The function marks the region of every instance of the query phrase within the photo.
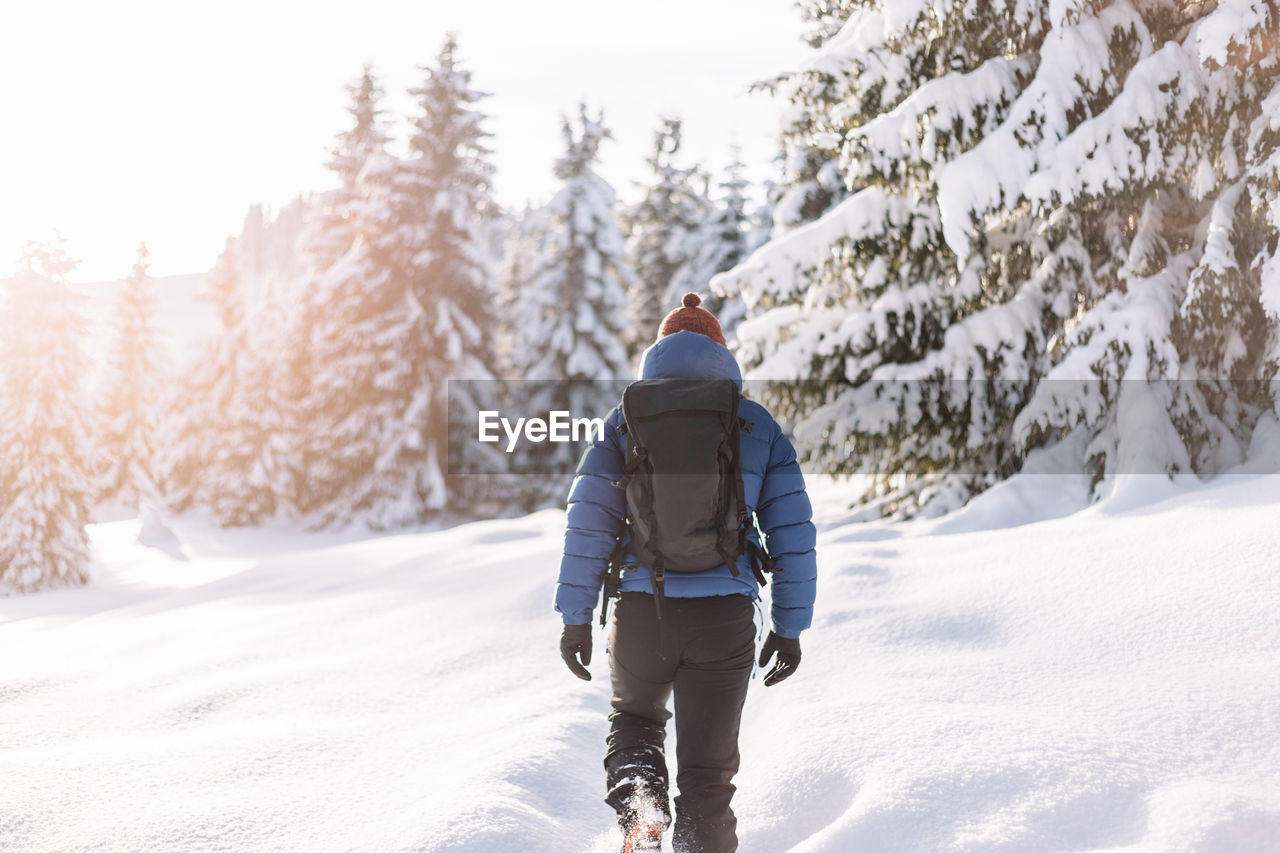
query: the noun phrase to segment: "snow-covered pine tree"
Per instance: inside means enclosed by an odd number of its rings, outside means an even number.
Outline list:
[[[360,173],[371,158],[384,154],[389,139],[382,102],[385,94],[370,63],[366,63],[359,77],[347,86],[350,125],[336,137],[327,164],[337,184],[312,200],[300,243],[305,273],[281,314],[274,334],[281,360],[275,389],[284,434],[276,479],[284,491],[280,497],[296,512],[305,517],[333,498],[341,483],[332,472],[330,438],[316,427],[325,407],[336,403],[322,399],[316,373],[334,367],[333,352],[344,353],[351,343],[338,325],[321,323],[322,315],[342,311],[342,298],[327,289],[336,278],[328,273],[351,248],[357,237],[355,214],[360,201]]]
[[[371,156],[384,151],[388,142],[382,103],[385,94],[370,64],[366,64],[359,78],[346,88],[351,100],[346,109],[351,119],[350,126],[338,135],[331,150],[327,166],[337,179],[337,186],[319,195],[310,215],[303,241],[307,261],[314,271],[322,271],[330,267],[349,250],[356,236],[355,225],[352,219],[352,206],[359,198],[359,175]]]
[[[779,403],[804,422],[799,433],[816,463],[831,471],[876,470],[880,488],[898,497],[885,508],[953,504],[1022,466],[1035,449],[1054,445],[1105,485],[1115,472],[1215,472],[1241,460],[1255,423],[1275,405],[1264,381],[1275,376],[1279,309],[1275,279],[1277,13],[1274,5],[1248,0],[1185,4],[1007,3],[839,3],[848,20],[792,84],[793,125],[814,150],[837,151],[846,197],[813,222],[781,234],[724,280],[742,286],[755,315],[738,332],[757,377],[818,380],[789,386]]]
[[[565,151],[554,166],[560,189],[531,225],[523,253],[528,259],[513,286],[512,366],[514,375],[531,380],[516,387],[519,410],[531,417],[558,410],[589,417],[602,417],[599,407],[604,386],[592,384],[629,378],[630,369],[624,344],[627,327],[627,293],[633,279],[622,236],[614,214],[615,192],[594,170],[601,142],[611,137],[601,115],[591,116],[584,104],[579,107],[577,126],[566,117],[562,123]],[[524,452],[523,469],[540,473],[524,484],[536,500],[562,500],[567,483],[547,472],[573,470],[580,448],[568,443],[544,443]]]
[[[788,191],[788,187],[779,180],[765,178],[761,183],[759,195],[761,201],[752,211],[749,218],[747,248],[748,255],[769,241],[775,234],[775,214],[780,203]],[[785,170],[785,148],[774,159],[777,174],[782,175]]]
[[[295,383],[290,317],[297,306],[286,301],[286,294],[275,296],[249,318],[244,334],[247,350],[242,367],[242,395],[250,404],[254,418],[246,424],[254,451],[250,464],[252,481],[264,484],[253,489],[263,505],[263,517],[279,514],[299,514],[297,489],[302,461],[301,454],[308,443],[309,427],[303,407],[306,386]],[[297,287],[288,289],[296,297]]]
[[[525,382],[525,376],[530,340],[523,329],[525,306],[547,234],[542,222],[546,214],[545,208],[535,208],[527,203],[521,211],[507,213],[505,217],[505,235],[500,247],[497,279],[499,290],[497,313],[500,324],[499,333],[493,337],[499,351],[499,376],[496,384],[498,397],[504,409],[526,413],[537,396],[535,383]],[[496,494],[500,489],[505,495],[505,507],[533,511],[543,503],[546,490],[542,481],[530,474],[522,456],[504,459],[501,474],[487,476],[485,485]],[[450,449],[456,454],[459,448],[455,446]]]
[[[770,230],[780,233],[816,219],[849,194],[841,167],[839,146],[850,125],[841,108],[843,93],[841,84],[848,71],[841,54],[822,50],[838,34],[855,9],[865,4],[865,0],[799,0],[796,5],[809,29],[803,38],[809,46],[822,51],[804,68],[755,85],[788,100],[792,106],[784,115],[781,130],[781,164],[782,178],[776,198],[770,198]]]
[[[405,369],[395,346],[406,333],[398,327],[412,322],[402,291],[375,249],[377,216],[363,211],[357,223],[362,233],[343,258],[316,278],[314,291],[304,295],[303,309],[310,312],[309,358],[311,366],[306,405],[309,424],[308,440],[302,459],[299,509],[317,526],[340,526],[372,518],[373,527],[389,498],[377,490],[386,465],[379,455],[379,446],[393,439],[388,433],[399,407],[390,380]],[[391,155],[379,154],[370,163],[380,168]]]
[[[708,215],[710,205],[706,197],[706,176],[698,166],[686,167],[675,165],[682,143],[682,119],[670,116],[661,118],[659,128],[654,135],[653,151],[646,160],[652,171],[651,182],[644,187],[644,198],[625,213],[624,221],[632,265],[636,274],[636,282],[630,297],[631,330],[630,346],[633,356],[650,344],[663,317],[678,304],[683,291],[674,289],[673,279],[691,259],[694,249],[694,236]]]
[[[717,185],[719,192],[711,199],[708,217],[699,224],[690,241],[690,257],[673,277],[671,292],[681,294],[692,291],[706,293],[712,277],[741,263],[748,254],[751,224],[747,208],[747,190],[749,185],[745,178],[739,150],[735,147],[724,177]],[[745,306],[739,293],[722,291],[710,291],[702,306],[716,315],[727,338],[732,343],[736,335],[736,328],[745,315]]]
[[[319,437],[313,432],[310,417],[313,336],[317,333],[314,322],[316,269],[306,241],[318,237],[307,203],[296,199],[266,225],[262,267],[243,263],[238,266],[246,291],[245,300],[248,310],[242,335],[248,347],[242,374],[242,393],[255,402],[261,439],[261,463],[277,511],[301,516],[307,509],[308,494],[303,490],[306,461]]]
[[[507,232],[503,242],[498,274],[500,315],[502,323],[502,334],[498,337],[501,375],[514,379],[519,378],[526,360],[525,348],[528,342],[522,332],[520,312],[522,303],[532,284],[532,273],[538,258],[542,253],[542,244],[545,234],[541,222],[545,214],[544,208],[535,208],[527,204],[520,212],[510,214]]]
[[[368,63],[357,80],[348,86],[350,126],[336,137],[327,166],[336,179],[336,186],[318,196],[310,213],[301,244],[307,271],[283,314],[278,331],[283,362],[278,393],[289,442],[284,466],[290,471],[287,501],[302,517],[310,517],[337,500],[354,472],[341,459],[341,452],[330,431],[359,400],[345,391],[358,383],[352,360],[360,361],[361,348],[374,346],[362,333],[370,316],[364,283],[347,257],[359,237],[360,217],[372,215],[364,199],[368,186],[360,177],[371,160],[384,163],[389,136],[385,128],[382,88]]]
[[[161,364],[165,363],[156,327],[156,298],[153,282],[149,275],[149,254],[145,244],[139,244],[135,263],[118,296],[112,342],[98,412],[98,456],[103,468],[98,478],[97,501],[113,501],[129,508],[140,509],[141,502],[158,497],[157,458],[157,433],[160,417]]]
[[[280,498],[275,492],[270,439],[270,416],[254,384],[259,372],[247,315],[236,240],[230,237],[200,295],[215,309],[220,329],[200,343],[198,354],[172,394],[162,463],[166,502],[179,512],[198,505],[208,509],[225,525],[250,525],[276,514]]]
[[[493,167],[484,124],[488,116],[477,106],[489,94],[471,86],[472,73],[457,62],[457,37],[448,34],[422,86],[409,92],[417,97],[420,111],[413,124],[406,178],[408,205],[399,205],[408,221],[419,220],[425,225],[417,250],[412,278],[413,298],[426,308],[431,321],[429,337],[415,337],[422,374],[432,391],[426,437],[429,458],[446,473],[450,467],[469,472],[500,472],[506,462],[494,448],[471,441],[456,442],[450,459],[449,434],[471,436],[476,424],[466,416],[482,409],[496,409],[500,350],[493,340],[501,330],[500,295],[491,234],[501,211],[492,196]],[[461,476],[446,479],[449,507],[456,512],[478,503],[492,504],[502,498],[488,489],[484,478]],[[443,494],[428,500],[429,510],[443,509]],[[446,382],[450,379],[465,381],[455,383],[451,401]]]
[[[47,588],[82,584],[88,581],[91,560],[86,529],[92,498],[92,450],[89,432],[91,405],[81,386],[89,364],[82,347],[88,330],[81,305],[84,298],[67,284],[66,276],[75,266],[60,241],[49,244],[27,243],[16,275],[0,286],[0,488],[0,591],[28,592]]]
[[[414,90],[421,112],[414,122],[406,160],[380,152],[370,155],[360,173],[357,197],[351,204],[357,237],[345,255],[325,273],[321,286],[328,298],[320,308],[317,339],[327,343],[315,352],[315,392],[320,402],[315,428],[330,444],[329,453],[313,461],[313,482],[322,504],[316,512],[321,525],[361,522],[378,530],[416,523],[445,508],[465,506],[469,481],[448,494],[448,379],[492,380],[498,351],[483,332],[497,298],[482,225],[493,212],[484,114],[474,106],[485,95],[471,87],[470,74],[455,62],[456,40],[449,36],[422,86]],[[493,408],[478,401],[463,401],[462,410]],[[468,389],[484,389],[477,381]]]

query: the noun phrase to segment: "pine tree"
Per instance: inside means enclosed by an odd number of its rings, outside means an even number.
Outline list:
[[[545,210],[527,204],[520,212],[511,214],[502,247],[502,257],[497,275],[502,333],[498,340],[500,372],[505,377],[517,377],[525,358],[524,353],[525,341],[521,331],[521,302],[531,285],[532,271],[540,253],[545,229],[540,226]]]
[[[736,147],[724,178],[718,183],[719,195],[714,199],[708,216],[691,236],[691,256],[673,278],[670,296],[691,291],[709,293],[702,306],[716,315],[727,338],[732,342],[746,310],[740,294],[711,287],[712,277],[741,263],[747,255],[750,226],[746,191],[749,186],[742,173],[744,167]]]
[[[480,410],[496,408],[499,348],[491,342],[501,323],[495,311],[501,300],[490,245],[490,228],[500,212],[492,197],[493,166],[484,123],[488,117],[476,105],[489,95],[472,87],[471,73],[456,62],[457,42],[453,34],[447,36],[433,68],[427,68],[424,84],[413,91],[420,108],[409,143],[411,155],[405,166],[408,206],[400,205],[405,221],[423,223],[422,233],[402,242],[417,249],[411,280],[412,297],[427,310],[431,320],[429,336],[414,336],[411,342],[420,348],[416,360],[422,371],[412,388],[430,387],[429,418],[424,436],[429,462],[444,474],[451,467],[471,472],[502,470],[504,464],[493,448],[467,440],[459,442],[451,459],[449,436],[472,436],[475,422],[467,416]],[[480,477],[445,478],[450,508],[456,511],[476,502],[495,500]],[[445,494],[438,490],[427,497],[426,508],[432,512],[444,508]],[[447,393],[446,379],[454,380],[453,393]],[[406,458],[422,455],[415,449],[407,449]]]
[[[774,218],[777,207],[785,192],[783,185],[771,179],[767,179],[762,182],[761,193],[763,200],[750,214],[748,225],[747,250],[748,255],[769,241],[775,235]]]
[[[1027,4],[1008,2],[906,8],[892,3],[820,4],[848,20],[790,87],[800,146],[835,156],[843,187],[810,223],[781,233],[725,281],[741,284],[756,316],[738,332],[756,376],[816,380],[787,386],[778,405],[805,421],[799,432],[817,465],[836,472],[877,467],[880,489],[896,496],[886,507],[949,506],[1025,465],[1038,448],[1064,455],[1092,474],[1101,495],[1125,472],[1213,473],[1240,461],[1255,423],[1275,406],[1263,381],[1276,373],[1279,306],[1274,283],[1276,150],[1277,11],[1257,4]]]
[[[629,367],[622,342],[626,326],[626,295],[633,275],[627,263],[624,243],[613,211],[617,199],[611,186],[594,171],[600,144],[611,137],[601,115],[590,116],[585,105],[580,105],[577,128],[566,117],[561,125],[566,151],[555,163],[554,173],[562,186],[532,226],[537,248],[525,277],[528,283],[517,300],[517,333],[524,343],[516,357],[517,373],[531,378],[561,380],[603,380],[625,378]]]
[[[148,274],[149,254],[145,245],[140,243],[135,264],[118,297],[113,341],[98,420],[100,425],[99,456],[103,464],[97,495],[98,500],[113,500],[131,508],[140,508],[141,502],[157,497],[157,431],[160,416],[158,391],[161,384],[161,365],[163,361],[156,329],[156,299],[153,282]]]
[[[300,284],[282,307],[273,340],[280,361],[273,390],[279,407],[280,431],[274,439],[277,444],[277,481],[283,503],[305,518],[336,496],[343,483],[332,473],[330,437],[317,428],[326,406],[336,402],[323,399],[317,383],[318,372],[333,367],[333,353],[351,345],[340,324],[322,322],[325,311],[342,312],[344,299],[327,288],[339,277],[330,272],[350,250],[358,237],[356,215],[361,203],[361,173],[370,160],[384,156],[389,139],[382,104],[384,93],[370,64],[365,65],[359,77],[348,87],[350,126],[336,137],[327,166],[336,179],[336,186],[319,196],[309,212],[301,243],[305,269]]]
[[[351,126],[337,136],[327,166],[337,179],[337,186],[321,195],[311,216],[303,242],[307,258],[314,270],[326,270],[349,250],[356,236],[351,207],[359,200],[359,175],[371,157],[384,151],[388,142],[382,105],[384,93],[370,64],[366,64],[359,78],[346,88],[351,101],[346,109],[351,118]]]
[[[409,142],[409,156],[402,160],[381,151],[370,156],[361,170],[351,212],[357,235],[348,252],[324,274],[319,286],[326,298],[317,307],[314,393],[318,402],[316,429],[330,444],[329,452],[313,460],[313,484],[319,497],[318,522],[327,525],[359,521],[378,529],[419,522],[446,506],[449,418],[446,379],[474,379],[459,394],[482,394],[484,380],[492,379],[498,350],[484,337],[485,320],[498,300],[482,225],[495,211],[489,195],[491,174],[482,113],[474,105],[485,96],[470,86],[470,74],[455,63],[456,41],[449,36],[422,86],[412,91],[420,107]],[[452,507],[466,505],[463,482],[449,500]],[[463,399],[460,410],[491,408],[476,400]]]
[[[843,41],[845,23],[858,7],[867,5],[865,0],[801,0],[796,4],[809,27],[804,41],[820,53],[803,68],[756,85],[792,102],[795,108],[786,112],[781,132],[782,150],[780,157],[782,176],[777,197],[771,200],[770,229],[781,233],[817,219],[849,194],[840,163],[840,145],[851,127],[843,112],[851,70]],[[868,97],[874,97],[879,90],[872,86]]]
[[[308,509],[305,488],[305,463],[318,437],[311,429],[309,406],[313,364],[311,358],[314,320],[316,265],[319,255],[311,255],[307,240],[318,238],[315,220],[308,220],[314,206],[298,198],[265,223],[261,238],[261,265],[249,263],[240,255],[236,267],[242,281],[247,310],[243,335],[247,347],[242,374],[243,394],[254,403],[259,438],[261,474],[270,484],[274,512],[300,516]],[[337,227],[350,231],[345,222]],[[242,246],[244,235],[235,240]]]
[[[349,524],[377,514],[385,509],[376,488],[385,467],[378,449],[392,439],[388,432],[397,408],[397,395],[393,392],[392,379],[406,369],[396,346],[406,333],[398,326],[410,324],[413,317],[388,268],[380,263],[373,244],[361,235],[342,259],[316,279],[316,293],[303,304],[311,315],[310,358],[313,369],[306,379],[308,386],[309,439],[304,456],[300,508],[319,526]],[[362,215],[359,228],[372,230],[376,217]],[[370,164],[378,164],[390,155],[380,155]]]
[[[297,487],[301,464],[300,453],[307,443],[308,427],[301,405],[303,398],[294,383],[290,330],[288,316],[292,307],[273,298],[250,318],[244,337],[247,348],[243,359],[241,398],[245,403],[247,437],[253,450],[249,459],[249,482],[254,484],[250,492],[260,504],[260,508],[246,513],[247,523],[282,514],[298,514]]]
[[[261,371],[248,317],[237,240],[231,238],[206,281],[201,297],[213,307],[218,317],[218,331],[203,341],[190,369],[171,397],[163,464],[167,504],[179,511],[204,506],[224,525],[253,525],[277,513],[281,502],[276,490],[270,434],[271,406],[261,395]]]
[[[92,461],[89,434],[90,404],[80,387],[89,364],[81,347],[87,330],[80,303],[84,300],[67,283],[65,277],[75,265],[59,241],[49,245],[27,244],[18,273],[1,288],[0,385],[0,590],[27,591],[87,583],[91,559],[86,529],[92,497]]]
[[[600,114],[593,118],[581,104],[576,128],[567,118],[562,122],[565,152],[555,164],[555,177],[562,183],[559,190],[530,226],[521,255],[528,260],[510,272],[513,292],[512,365],[514,374],[533,381],[522,384],[518,410],[543,418],[553,409],[596,418],[601,395],[599,384],[628,377],[629,368],[625,346],[627,295],[633,276],[627,262],[624,242],[614,215],[615,195],[611,186],[594,171],[600,144],[611,137]],[[568,484],[548,474],[552,471],[571,471],[581,448],[568,443],[545,443],[526,453],[525,468],[545,476],[527,478],[540,499],[561,498]]]
[[[311,214],[302,245],[308,269],[300,287],[284,312],[279,328],[279,345],[283,362],[277,390],[287,441],[283,466],[287,471],[286,500],[301,516],[310,518],[338,500],[350,479],[357,475],[345,461],[331,431],[360,400],[355,390],[361,382],[351,371],[361,348],[374,346],[366,336],[370,310],[364,300],[366,283],[360,279],[357,268],[367,261],[367,242],[355,249],[360,237],[361,217],[372,221],[372,212],[364,197],[371,182],[364,170],[373,161],[380,169],[388,157],[382,90],[370,65],[365,66],[360,77],[349,88],[351,125],[337,137],[327,165],[338,185],[321,196]]]
[[[636,281],[631,297],[632,353],[636,354],[650,343],[663,317],[678,304],[683,291],[675,290],[680,284],[676,279],[682,268],[692,260],[697,231],[708,215],[709,203],[706,198],[706,177],[699,167],[682,167],[674,164],[682,143],[682,120],[665,116],[654,136],[653,151],[646,161],[653,172],[652,182],[645,188],[644,198],[627,213],[625,223]]]

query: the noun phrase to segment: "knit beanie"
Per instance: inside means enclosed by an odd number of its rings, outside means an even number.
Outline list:
[[[671,311],[664,320],[660,328],[658,339],[682,331],[689,331],[699,333],[724,346],[728,346],[719,323],[713,314],[700,306],[701,300],[697,293],[687,292],[682,299],[683,307]]]

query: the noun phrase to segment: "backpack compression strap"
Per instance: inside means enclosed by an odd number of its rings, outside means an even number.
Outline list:
[[[746,549],[750,559],[752,573],[760,586],[765,586],[767,582],[766,573],[775,573],[783,571],[777,568],[775,560],[760,546],[750,539],[746,539]]]
[[[662,600],[664,596],[665,568],[664,558],[659,554],[649,569],[654,592],[653,596],[657,621],[662,622]]]
[[[743,553],[743,525],[748,517],[745,505],[744,485],[740,472],[740,461],[739,472],[734,479],[734,497],[737,507],[737,518],[739,529],[737,554],[731,551],[727,539],[730,533],[722,524],[717,526],[717,551],[734,578],[740,577],[736,562],[737,555]],[[733,449],[729,442],[732,436],[731,431],[725,428],[726,434],[717,451],[721,478],[731,473],[734,462]],[[721,518],[725,511],[718,504],[716,511],[717,519]],[[739,446],[737,452],[740,460],[741,451]],[[743,422],[739,418],[739,425]]]
[[[600,623],[603,628],[607,625],[607,616],[610,599],[619,597],[621,593],[621,574],[626,551],[623,541],[623,535],[618,535],[614,549],[611,553],[605,574],[602,593]]]

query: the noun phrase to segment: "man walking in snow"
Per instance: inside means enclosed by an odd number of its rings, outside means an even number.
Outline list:
[[[735,549],[720,528],[710,562],[682,565],[667,556],[680,550],[668,523],[660,550],[655,529],[684,495],[627,485],[637,476],[652,475],[657,417],[640,418],[635,397],[609,414],[603,436],[584,453],[568,499],[567,530],[554,605],[565,623],[560,652],[572,673],[589,681],[592,612],[613,566],[621,566],[619,595],[608,643],[613,698],[605,758],[607,802],[617,811],[626,851],[659,849],[663,831],[671,822],[664,746],[668,699],[674,696],[679,795],[675,799],[674,845],[679,853],[731,853],[737,849],[736,819],[730,806],[739,759],[738,733],[755,654],[754,602],[759,592],[757,556],[774,570],[771,631],[760,652],[760,666],[777,657],[763,681],[769,687],[794,674],[801,658],[799,636],[810,625],[816,585],[815,533],[810,504],[792,446],[770,414],[759,404],[740,398],[741,372],[714,317],[692,292],[663,320],[657,340],[641,359],[641,380],[708,380],[707,394],[728,388],[734,432],[719,445],[733,465],[717,468],[725,485],[714,505],[728,505],[742,525]],[[687,418],[666,437],[676,445],[696,445],[697,425]],[[697,473],[687,474],[690,491],[697,489]],[[648,494],[656,506],[642,505]]]

